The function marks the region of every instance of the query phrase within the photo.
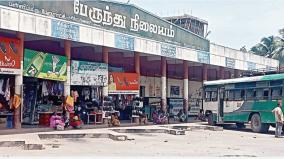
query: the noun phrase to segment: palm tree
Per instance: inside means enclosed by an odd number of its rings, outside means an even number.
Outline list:
[[[280,65],[284,65],[284,39],[280,37],[276,36],[270,36],[268,37],[262,38],[260,43],[252,47],[250,51],[258,55],[263,56],[270,58],[276,59],[280,61]]]

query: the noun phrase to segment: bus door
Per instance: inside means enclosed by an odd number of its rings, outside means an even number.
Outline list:
[[[219,92],[218,101],[218,122],[223,122],[224,112],[224,102],[225,94],[225,90],[224,88],[220,88],[218,92]]]

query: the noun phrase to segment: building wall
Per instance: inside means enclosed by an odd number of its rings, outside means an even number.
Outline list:
[[[145,86],[145,96],[147,97],[152,96],[161,97],[161,78],[159,77],[151,77],[141,76],[140,79],[140,84],[141,86]],[[183,98],[183,80],[171,79],[167,79],[167,97],[173,97]],[[197,94],[197,92],[202,86],[202,82],[190,81],[189,82],[189,96],[193,95],[194,98]],[[173,95],[171,96],[171,86],[174,86],[179,87],[179,91],[178,96]]]
[[[220,66],[228,67],[226,63],[226,58],[230,58],[235,60],[235,69],[248,70],[251,68],[248,65],[248,63],[252,63],[255,65],[255,69],[264,69],[268,66],[274,67],[278,67],[279,65],[279,61],[277,60],[272,59],[263,57],[264,56],[259,56],[252,53],[246,52],[242,52],[238,50],[219,45],[212,43],[210,45],[210,60],[211,64],[215,65]]]
[[[256,69],[270,67],[278,67],[279,61],[251,54],[252,53],[244,53],[237,50],[214,44],[210,44],[210,52],[206,51],[196,50],[192,48],[182,47],[177,45],[169,44],[151,39],[128,35],[96,27],[88,26],[77,23],[60,20],[55,18],[31,13],[21,10],[3,6],[0,5],[1,16],[0,27],[1,29],[17,31],[50,37],[70,40],[70,37],[64,37],[68,34],[64,32],[59,36],[57,34],[62,32],[57,32],[51,24],[55,21],[59,24],[65,24],[77,28],[76,33],[72,40],[74,41],[96,45],[129,50],[129,48],[120,48],[115,41],[116,37],[126,37],[134,40],[130,42],[132,46],[131,51],[135,51],[152,55],[163,56],[169,56],[167,53],[175,52],[171,56],[172,58],[195,62],[202,63],[206,63],[212,65],[228,67],[226,63],[226,58],[232,58],[235,62],[234,69],[244,70],[248,70],[252,68],[248,64],[250,61]],[[201,39],[201,42],[205,39]],[[170,45],[170,49],[167,49]],[[166,48],[166,55],[165,52],[165,47]]]

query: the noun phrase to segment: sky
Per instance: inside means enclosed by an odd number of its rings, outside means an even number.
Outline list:
[[[208,21],[208,28],[211,32],[208,36],[208,38],[211,42],[232,48],[239,49],[244,46],[248,49],[260,42],[261,38],[273,35],[279,35],[278,30],[284,27],[284,0],[130,0],[130,3],[135,5],[148,11],[163,17],[175,15],[183,15],[184,13],[189,14],[204,20]],[[117,1],[126,3],[129,0],[115,0]]]

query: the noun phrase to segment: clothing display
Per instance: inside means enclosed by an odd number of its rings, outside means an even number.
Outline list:
[[[1,107],[0,110],[0,114],[4,114],[11,113],[13,111],[14,107],[12,107],[14,92],[14,77],[9,75],[1,75],[0,78],[0,103]]]
[[[0,94],[3,95],[4,95],[3,87],[4,85],[4,79],[0,79]]]
[[[59,111],[62,111],[62,105],[63,101],[62,97],[64,92],[64,86],[63,82],[47,80],[38,79],[34,78],[24,78],[23,97],[23,123],[28,124],[38,124],[40,120],[39,117],[39,113]]]
[[[5,90],[4,96],[7,102],[8,101],[10,100],[10,80],[8,77]]]

